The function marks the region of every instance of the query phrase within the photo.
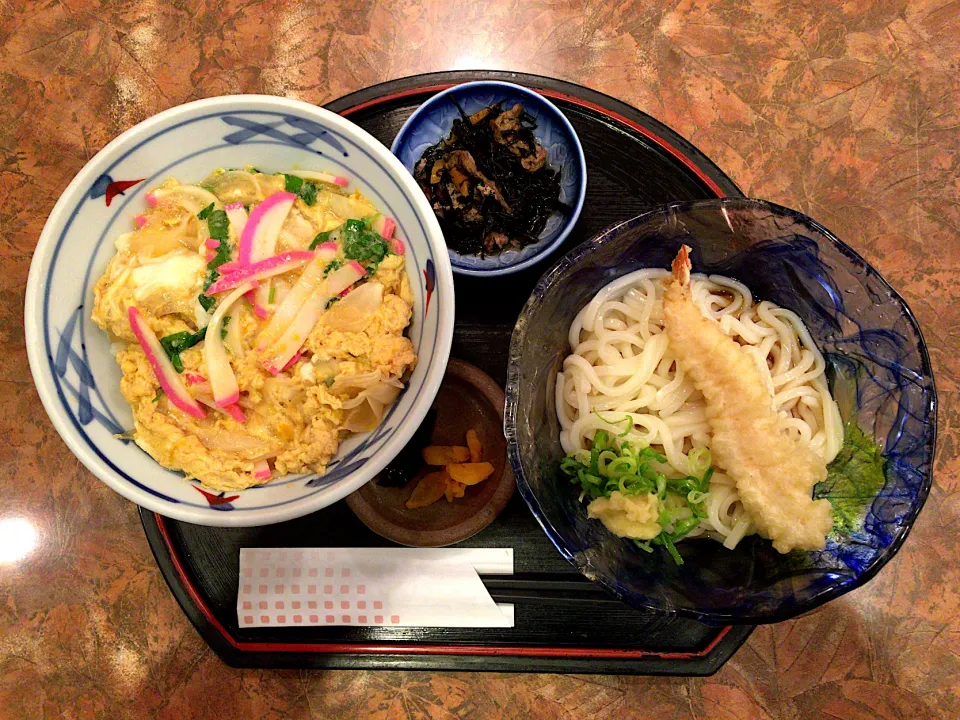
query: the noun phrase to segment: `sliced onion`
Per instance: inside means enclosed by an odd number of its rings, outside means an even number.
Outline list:
[[[234,454],[245,460],[257,460],[275,455],[278,451],[276,444],[267,442],[244,432],[231,431],[218,428],[199,428],[196,435],[208,450],[217,450]]]
[[[248,214],[242,203],[238,202],[234,202],[223,206],[228,218],[230,228],[238,239],[242,237],[243,231],[248,221]]]
[[[207,371],[215,401],[218,407],[235,404],[239,398],[239,390],[235,376],[229,362],[221,334],[223,320],[231,305],[238,300],[246,293],[257,286],[256,281],[248,281],[236,288],[216,309],[204,337]]]
[[[333,394],[349,396],[343,402],[342,406],[345,410],[357,407],[367,398],[373,399],[384,404],[388,404],[392,402],[403,386],[399,381],[391,378],[383,378],[379,371],[343,377],[334,382],[330,389]]]
[[[147,202],[153,206],[165,203],[170,203],[187,209],[191,214],[195,215],[212,203],[218,209],[221,205],[219,199],[212,193],[196,185],[181,185],[171,188],[158,188],[147,195]]]
[[[261,352],[278,339],[291,323],[305,304],[324,281],[323,275],[329,262],[336,250],[336,244],[331,249],[326,242],[317,249],[314,261],[307,265],[297,282],[281,301],[267,326],[260,334],[257,339],[257,348]]]
[[[282,247],[298,249],[307,249],[316,235],[315,225],[300,213],[290,213],[287,218],[283,226],[280,237]]]
[[[135,306],[130,306],[128,312],[128,318],[131,328],[146,356],[149,363],[168,398],[174,405],[184,412],[195,417],[201,418],[205,417],[204,411],[188,393],[179,375],[168,358],[159,341],[139,311]]]
[[[203,308],[198,299],[195,299],[194,304],[194,316],[196,324],[198,328],[206,327],[209,322],[209,312]]]
[[[288,251],[244,266],[231,274],[222,276],[208,287],[206,291],[206,295],[215,295],[232,289],[250,280],[260,281],[298,268],[314,259],[314,253],[310,251]]]
[[[338,395],[348,395],[341,405],[347,412],[344,418],[344,428],[353,432],[364,432],[371,431],[380,424],[387,408],[395,401],[404,385],[393,378],[383,378],[379,370],[371,373],[359,374],[338,379],[331,387],[331,392]]]
[[[242,306],[237,305],[235,311],[232,315],[232,319],[227,327],[226,345],[234,356],[239,359],[245,356],[241,326],[241,319],[240,314]]]
[[[325,205],[335,214],[344,219],[362,219],[370,216],[376,213],[376,209],[370,204],[358,199],[335,193],[326,191],[321,191],[318,196],[318,202]]]
[[[212,187],[217,196],[225,202],[231,203],[254,204],[260,196],[258,183],[251,173],[241,170],[228,170],[228,171],[211,175],[204,179],[203,184]]]
[[[333,305],[324,316],[324,324],[331,329],[346,332],[361,332],[381,306],[383,297],[383,286],[379,282],[371,281],[356,288],[340,301]]]
[[[266,350],[263,366],[271,373],[277,374],[300,349],[325,311],[328,301],[342,292],[366,275],[366,270],[354,260],[346,265],[331,273],[299,311],[286,330],[275,343]]]

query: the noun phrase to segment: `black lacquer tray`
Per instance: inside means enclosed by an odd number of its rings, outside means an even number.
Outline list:
[[[240,547],[383,546],[389,544],[365,528],[342,502],[299,520],[258,528],[210,528],[171,520],[141,509],[142,523],[160,569],[192,624],[227,664],[240,667],[377,668],[410,669],[528,671],[624,674],[709,674],[721,667],[752,632],[753,626],[711,627],[687,619],[651,615],[632,609],[608,597],[579,574],[557,553],[517,493],[499,519],[462,546],[514,548],[516,576],[483,578],[495,600],[516,604],[516,627],[509,629],[443,629],[343,627],[238,629],[236,611]],[[636,215],[651,206],[667,202],[742,195],[736,186],[709,159],[667,127],[628,105],[580,86],[548,78],[509,72],[466,71],[420,75],[370,87],[329,103],[328,108],[353,120],[389,146],[401,125],[423,100],[454,83],[482,79],[504,80],[528,86],[550,98],[570,119],[582,142],[588,165],[588,195],[578,225],[559,252],[536,266],[506,277],[485,279],[455,276],[457,310],[452,355],[481,367],[503,386],[510,338],[518,314],[541,274],[562,254],[610,224]]]

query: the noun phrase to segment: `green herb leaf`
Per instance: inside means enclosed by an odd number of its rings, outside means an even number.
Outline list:
[[[284,174],[285,186],[285,191],[298,194],[304,182],[302,178],[296,175]]]
[[[198,213],[197,217],[201,220],[206,220],[214,209],[216,204],[211,203],[204,208]]]
[[[232,319],[232,316],[226,316],[223,320],[221,327],[220,336],[221,334],[221,340],[226,339],[227,333],[227,329],[229,324]]]
[[[209,312],[216,304],[215,298],[203,294],[198,295],[198,301],[204,311]],[[207,283],[205,287],[209,287],[211,283]]]
[[[210,237],[217,240],[226,241],[229,236],[229,219],[225,211],[221,210],[212,210],[206,218],[208,225]],[[223,244],[221,241],[221,248]]]
[[[221,240],[217,248],[215,256],[208,262],[207,266],[210,271],[214,271],[222,265],[231,259],[231,248],[228,242],[224,240]],[[216,276],[220,276],[218,272]]]
[[[335,380],[334,376],[330,376],[326,378],[325,378],[323,382],[328,388],[332,386],[334,384]]]
[[[866,510],[885,484],[885,473],[886,463],[875,441],[864,433],[856,423],[852,421],[845,426],[844,442],[838,455],[828,466],[827,479],[815,487],[813,495],[816,499],[825,498],[831,503],[833,512],[834,530],[841,533],[848,533],[862,528]]]
[[[303,202],[308,206],[312,206],[316,203],[317,195],[317,188],[315,184],[300,177],[295,175],[284,174],[285,186],[286,191],[298,195]]]
[[[351,219],[345,223],[343,237],[343,250],[346,258],[356,260],[365,266],[372,267],[374,272],[379,264],[390,251],[387,242],[376,232],[366,229],[363,221]]]
[[[157,393],[152,402],[154,403],[158,403],[164,393],[162,389],[159,389]]]
[[[336,296],[331,298],[326,302],[325,309],[326,309],[330,308],[333,304],[341,299],[339,296]]]
[[[268,303],[270,304],[274,303],[276,294],[276,288],[275,286],[271,286],[268,296]]]
[[[317,188],[315,184],[306,180],[298,194],[306,205],[311,206],[315,205],[317,198]]]

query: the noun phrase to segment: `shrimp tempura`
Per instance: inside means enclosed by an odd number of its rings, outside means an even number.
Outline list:
[[[679,363],[705,397],[707,417],[712,429],[712,454],[716,463],[734,479],[743,504],[761,535],[772,540],[775,549],[784,554],[794,549],[821,550],[832,527],[831,508],[827,500],[812,500],[813,486],[826,477],[826,465],[818,455],[782,432],[768,392],[757,367],[736,341],[724,334],[717,323],[702,314],[691,295],[689,248],[683,245],[673,264],[673,277],[663,298],[665,327],[670,346]]]

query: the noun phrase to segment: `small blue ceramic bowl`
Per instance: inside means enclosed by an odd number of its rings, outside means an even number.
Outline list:
[[[549,166],[561,173],[561,201],[574,209],[566,218],[556,212],[548,221],[537,242],[518,251],[510,250],[493,256],[463,255],[449,251],[453,272],[477,276],[495,276],[519,271],[544,259],[561,245],[575,226],[585,199],[587,174],[584,154],[579,140],[570,122],[556,106],[541,95],[519,85],[494,81],[477,81],[454,86],[435,95],[418,108],[403,125],[390,148],[411,174],[425,150],[450,134],[454,120],[460,117],[454,101],[469,115],[487,106],[503,101],[506,108],[518,102],[538,121],[534,135],[547,152]]]
[[[542,277],[519,318],[511,342],[505,423],[509,454],[520,492],[552,541],[570,562],[617,597],[637,607],[718,624],[777,622],[804,613],[867,582],[892,558],[902,544],[925,501],[931,485],[936,432],[936,395],[929,357],[917,323],[903,299],[857,254],[811,218],[779,206],[756,200],[728,199],[665,206],[610,228],[570,252]],[[885,485],[877,495],[857,496],[854,488],[819,486],[814,494],[863,508],[857,523],[830,536],[825,551],[779,555],[768,541],[751,535],[731,551],[711,540],[688,540],[677,545],[685,563],[679,567],[661,547],[649,555],[589,519],[575,489],[556,467],[562,455],[554,398],[556,375],[569,351],[567,330],[578,311],[604,286],[622,275],[647,267],[667,268],[682,243],[691,246],[695,271],[734,277],[748,286],[756,298],[769,300],[798,313],[826,358],[829,382],[845,422],[853,419],[878,444],[886,460]]]

